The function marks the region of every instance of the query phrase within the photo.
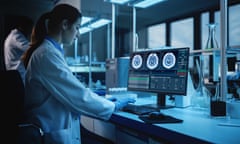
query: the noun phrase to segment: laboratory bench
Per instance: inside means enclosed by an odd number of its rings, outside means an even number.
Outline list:
[[[179,119],[184,121],[181,123],[174,123],[152,124],[148,124],[139,119],[138,115],[122,111],[115,112],[112,116],[109,121],[100,120],[86,116],[81,116],[81,122],[84,127],[90,131],[98,135],[110,140],[114,143],[118,144],[122,143],[127,144],[155,144],[168,143],[175,144],[173,143],[181,144],[212,143],[221,144],[225,144],[229,143],[234,144],[239,144],[240,142],[239,136],[240,132],[240,119],[234,119],[225,117],[227,116],[216,117],[210,116],[208,112],[196,109],[192,107],[179,108],[175,107],[176,108],[164,109],[160,111],[163,113],[172,116]]]

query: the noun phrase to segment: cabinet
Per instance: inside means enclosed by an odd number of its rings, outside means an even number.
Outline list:
[[[116,124],[101,120],[82,115],[81,118],[81,125],[89,131],[106,139],[111,141],[116,144],[158,144],[167,143],[167,142],[159,139],[153,138],[141,132],[134,130],[130,128],[124,127],[120,125],[116,125]]]

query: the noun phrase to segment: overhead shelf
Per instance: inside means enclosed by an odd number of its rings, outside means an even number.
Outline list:
[[[236,46],[232,46],[227,49],[227,53],[234,53],[232,54],[240,53],[240,45]]]
[[[216,53],[219,52],[219,55],[221,50],[220,48],[213,48],[211,49],[207,49],[191,50],[190,52],[190,56],[194,56],[207,55],[212,55],[215,51]],[[240,46],[230,46],[232,47],[228,47],[226,51],[228,57],[235,56],[236,56],[236,53],[240,53]]]
[[[190,56],[206,55],[212,55],[214,51],[215,52],[218,52],[216,51],[220,52],[220,49],[218,48],[214,48],[210,49],[207,49],[193,50],[190,51]]]

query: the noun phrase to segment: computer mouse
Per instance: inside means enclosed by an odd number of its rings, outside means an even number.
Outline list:
[[[117,98],[113,97],[111,97],[107,98],[107,99],[113,102],[117,101]]]
[[[163,113],[159,112],[152,112],[148,114],[148,118],[154,120],[164,119],[165,117],[165,115]]]

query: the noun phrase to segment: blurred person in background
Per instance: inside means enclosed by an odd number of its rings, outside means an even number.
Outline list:
[[[24,84],[25,76],[25,68],[22,62],[21,63],[21,58],[24,53],[29,47],[29,38],[31,34],[32,29],[34,24],[33,20],[28,17],[24,16],[20,16],[18,19],[18,21],[15,28],[11,30],[9,34],[7,36],[4,42],[4,59],[6,70],[18,70],[22,78]]]

